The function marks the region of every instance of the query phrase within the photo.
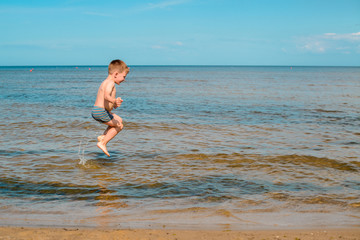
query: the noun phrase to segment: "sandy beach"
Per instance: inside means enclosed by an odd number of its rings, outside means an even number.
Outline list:
[[[43,240],[54,239],[104,239],[118,239],[139,240],[143,239],[150,240],[154,239],[171,240],[189,240],[194,239],[198,240],[202,239],[209,240],[236,240],[269,239],[313,240],[346,239],[350,240],[360,239],[360,228],[354,229],[318,229],[296,230],[274,230],[232,231],[192,230],[176,230],[136,229],[119,230],[113,229],[93,229],[71,228],[41,228],[19,227],[0,227],[0,239],[36,239]]]

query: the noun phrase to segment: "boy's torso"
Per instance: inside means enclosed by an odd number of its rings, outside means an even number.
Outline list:
[[[111,98],[115,98],[116,94],[116,90],[115,87],[114,82],[108,80],[104,80],[100,86],[98,92],[96,100],[94,105],[99,107],[104,108],[110,112],[113,108],[114,107],[114,103],[112,103],[106,100],[105,97],[105,93],[106,89],[112,89],[110,93]]]

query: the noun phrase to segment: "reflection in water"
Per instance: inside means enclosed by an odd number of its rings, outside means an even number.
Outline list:
[[[102,175],[97,177],[96,176],[99,188],[99,196],[95,198],[97,201],[96,205],[97,207],[96,211],[98,215],[96,219],[97,222],[100,227],[109,227],[109,222],[113,222],[115,221],[111,219],[113,213],[112,208],[116,207],[115,205],[119,203],[119,202],[115,200],[119,200],[119,198],[113,195],[110,194],[113,192],[108,189],[107,188],[106,180],[107,176]]]

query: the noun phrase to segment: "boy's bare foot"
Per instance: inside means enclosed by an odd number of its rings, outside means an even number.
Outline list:
[[[106,155],[110,157],[110,155],[107,150],[106,146],[105,146],[101,141],[97,143],[97,147],[99,147]]]
[[[100,142],[104,139],[105,135],[101,135],[97,137],[98,142]]]

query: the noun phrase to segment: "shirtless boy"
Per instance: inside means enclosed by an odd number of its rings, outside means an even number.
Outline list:
[[[120,97],[116,98],[116,92],[115,83],[118,85],[125,80],[126,77],[129,72],[129,68],[123,61],[119,60],[113,60],[108,67],[108,77],[104,80],[100,86],[98,91],[96,100],[92,110],[92,116],[95,120],[105,124],[108,126],[102,135],[98,136],[98,141],[97,145],[107,156],[111,156],[110,155],[107,150],[106,146],[108,142],[112,139],[123,129],[123,125],[121,117],[111,112],[115,107],[115,109],[119,107],[123,101]]]

